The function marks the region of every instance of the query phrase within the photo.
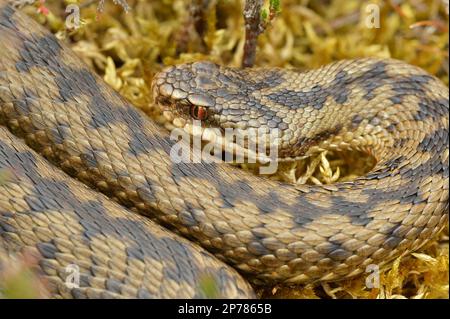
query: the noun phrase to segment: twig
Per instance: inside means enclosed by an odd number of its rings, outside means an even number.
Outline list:
[[[246,0],[245,5],[244,11],[245,27],[245,36],[244,55],[242,63],[242,67],[249,67],[253,66],[255,59],[256,52],[257,38],[262,31],[260,27],[261,25],[261,17],[260,13],[263,2],[263,0]]]
[[[426,20],[424,21],[419,21],[415,23],[410,25],[409,28],[411,29],[419,27],[430,26],[441,32],[446,32],[448,31],[448,27],[447,23],[444,22],[439,20]]]
[[[200,37],[204,37],[203,36],[206,30],[205,25],[205,21],[206,11],[209,7],[210,0],[192,0],[192,3],[189,9],[193,25],[194,25],[195,29]]]
[[[270,23],[280,11],[280,0],[270,0],[269,13],[264,10],[261,10],[263,5],[264,0],[246,0],[243,14],[245,21],[245,35],[244,54],[242,62],[242,67],[251,67],[254,63],[256,54],[257,38],[267,28]]]
[[[204,39],[203,39],[207,28],[206,27],[205,19],[207,11],[210,5],[211,0],[191,0],[189,4],[189,15],[186,20],[183,24],[181,29],[176,38],[177,48],[177,54],[187,51],[188,47],[188,43],[192,40],[192,33],[196,32],[198,36],[201,43],[200,45],[203,49],[205,46]]]

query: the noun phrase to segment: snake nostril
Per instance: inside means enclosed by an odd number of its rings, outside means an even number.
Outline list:
[[[174,89],[172,85],[166,83],[159,86],[158,87],[159,94],[164,96],[169,97],[172,95]]]

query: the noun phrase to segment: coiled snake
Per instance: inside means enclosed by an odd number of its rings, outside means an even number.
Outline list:
[[[448,219],[448,87],[419,68],[394,60],[366,59],[343,61],[304,73],[278,69],[231,69],[204,62],[171,67],[155,77],[154,88],[157,102],[173,107],[182,115],[193,114],[212,125],[243,128],[264,126],[281,129],[280,155],[289,157],[307,154],[312,149],[370,149],[379,161],[370,173],[354,181],[325,186],[294,186],[260,178],[224,164],[210,163],[174,163],[169,156],[174,140],[90,72],[67,47],[30,19],[0,1],[0,124],[0,169],[11,169],[15,178],[0,185],[0,243],[9,253],[28,247],[40,255],[39,267],[50,283],[53,295],[63,297],[202,297],[198,284],[205,275],[213,278],[222,298],[254,297],[252,289],[239,274],[196,245],[158,226],[145,215],[196,242],[221,259],[232,265],[254,283],[301,283],[344,279],[362,273],[369,264],[383,265],[418,248],[444,227]],[[79,288],[66,285],[66,266],[76,264],[81,273]],[[56,167],[119,202],[121,206],[59,171]]]

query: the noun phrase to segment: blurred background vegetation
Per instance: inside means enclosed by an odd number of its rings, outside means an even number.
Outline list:
[[[208,0],[196,1],[205,5],[201,20],[200,35],[189,8],[189,1],[177,0],[146,1],[128,0],[129,9],[126,13],[122,6],[106,0],[102,12],[98,12],[98,1],[48,0],[23,9],[57,35],[60,40],[68,42],[78,55],[111,86],[157,121],[169,127],[167,120],[153,104],[149,88],[153,75],[165,65],[204,59],[231,66],[241,66],[245,38],[242,0]],[[369,1],[353,0],[281,0],[281,10],[259,37],[255,66],[294,67],[304,69],[317,67],[336,60],[361,57],[389,57],[396,58],[421,67],[448,84],[448,8],[443,0],[373,0]],[[448,298],[448,228],[441,236],[412,256],[396,261],[391,270],[385,270],[381,275],[381,288],[372,290],[365,288],[364,278],[357,278],[343,282],[303,287],[263,287],[258,290],[261,297],[301,298]],[[8,258],[0,259],[5,261],[0,269],[0,297],[30,297],[26,289],[21,291],[12,280],[5,280],[5,274],[18,280],[19,287],[24,282],[36,287],[34,279],[30,279],[27,267],[14,267],[25,272],[18,279],[10,274]],[[67,29],[64,24],[66,17],[65,10],[68,4],[77,4],[81,9],[81,26],[76,29]],[[371,11],[369,5],[376,5],[380,13],[380,28],[368,28],[366,22]],[[37,287],[33,296],[48,296]],[[265,1],[264,12],[268,12],[269,1]]]

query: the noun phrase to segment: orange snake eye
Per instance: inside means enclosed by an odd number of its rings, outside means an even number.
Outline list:
[[[199,120],[205,120],[207,117],[207,111],[205,107],[197,106],[195,106],[195,105],[191,107],[191,115],[194,119]]]

